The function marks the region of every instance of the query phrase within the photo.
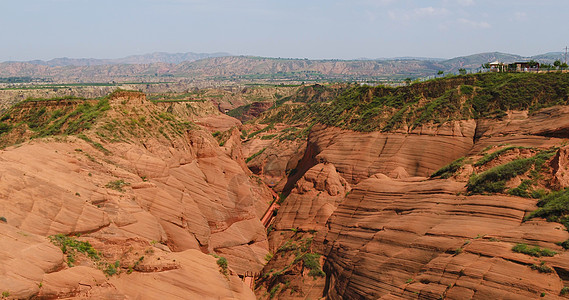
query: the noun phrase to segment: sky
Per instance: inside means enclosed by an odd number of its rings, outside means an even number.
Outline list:
[[[561,51],[569,44],[569,0],[313,0],[0,0],[0,61],[45,60],[60,57],[83,58],[117,58],[135,54],[158,52],[228,52],[235,55],[252,55],[269,57],[343,59],[404,57],[423,57],[450,58],[484,52],[498,51],[526,56]]]

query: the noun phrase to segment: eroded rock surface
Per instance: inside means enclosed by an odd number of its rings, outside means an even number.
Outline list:
[[[503,156],[486,164],[481,172],[515,159],[532,157],[542,149],[562,145],[567,135],[567,107],[553,107],[533,114],[511,111],[502,120],[492,119],[449,122],[439,126],[427,125],[411,130],[404,128],[392,133],[371,132],[365,133],[314,125],[309,136],[304,156],[298,163],[297,174],[288,174],[285,190],[290,192],[282,204],[270,237],[270,250],[280,254],[294,236],[289,231],[314,232],[313,250],[326,256],[324,267],[328,277],[325,286],[298,270],[281,275],[270,271],[286,265],[292,258],[282,254],[273,259],[263,271],[270,276],[262,281],[264,291],[277,286],[282,289],[287,280],[293,285],[303,281],[301,288],[294,286],[295,292],[278,292],[279,299],[303,298],[319,289],[330,299],[404,299],[411,298],[440,299],[507,299],[536,298],[542,295],[552,298],[559,297],[561,289],[568,284],[566,251],[557,244],[569,237],[563,225],[542,220],[523,221],[525,216],[537,208],[535,199],[501,195],[467,195],[465,186],[473,170],[471,163],[451,180],[425,178],[436,170],[458,158],[466,156],[480,158],[485,155],[483,149],[497,145],[538,147],[533,149],[514,148]],[[552,179],[549,188],[558,189],[567,186],[566,148],[562,148],[548,161],[550,168],[543,169],[546,178]],[[534,257],[512,251],[512,247],[520,243],[540,246],[558,252],[552,257]],[[528,178],[523,176],[508,183],[507,188],[514,188]],[[332,180],[339,194],[327,192]],[[542,263],[547,273],[536,270]]]
[[[350,184],[336,172],[334,165],[322,163],[315,166],[305,173],[303,177],[297,182],[295,188],[286,199],[287,205],[282,207],[279,212],[275,221],[275,229],[280,230],[284,230],[293,228],[307,231],[312,230],[322,230],[329,217],[335,210],[338,204],[342,201],[344,197],[350,190]]]
[[[526,212],[535,209],[535,200],[505,196],[460,196],[456,194],[463,189],[463,184],[447,180],[411,181],[395,180],[385,177],[367,179],[358,184],[333,214],[328,223],[329,229],[321,242],[329,259],[326,268],[330,273],[330,289],[328,294],[331,299],[341,299],[405,297],[448,298],[464,297],[477,299],[535,297],[544,292],[549,295],[557,295],[563,286],[563,280],[555,273],[541,273],[530,268],[533,263],[539,265],[541,260],[528,255],[512,252],[511,248],[517,243],[528,243],[562,251],[555,243],[568,238],[569,234],[557,224],[541,221],[521,222]],[[566,256],[561,255],[553,259],[565,264]]]
[[[242,161],[236,160],[207,132],[196,127],[183,131],[184,125],[149,102],[139,93],[120,93],[110,100],[111,109],[80,139],[72,136],[36,139],[0,151],[0,215],[6,218],[7,224],[0,226],[34,235],[34,242],[47,250],[37,258],[45,257],[45,263],[62,259],[62,251],[48,243],[45,237],[56,234],[82,234],[105,255],[113,255],[107,245],[129,244],[131,239],[139,239],[148,244],[161,245],[157,252],[165,252],[165,260],[177,261],[173,269],[161,263],[147,269],[135,268],[127,275],[129,256],[106,257],[109,262],[119,261],[119,278],[107,277],[93,262],[59,270],[38,263],[39,269],[23,277],[8,275],[15,280],[6,287],[11,294],[31,296],[40,294],[49,297],[106,297],[112,294],[122,295],[126,298],[159,298],[166,295],[170,298],[185,298],[198,295],[218,299],[241,299],[254,297],[251,291],[235,275],[259,271],[264,265],[268,247],[265,230],[260,220],[273,198],[270,189],[252,177]],[[215,259],[206,253],[215,253],[227,259],[227,277],[220,271]],[[7,232],[11,247],[30,247],[13,232]],[[121,133],[109,141],[109,125],[122,124]],[[158,126],[168,125],[161,134],[150,129],[153,121]],[[101,285],[91,289],[80,288],[94,281]],[[10,257],[11,261],[25,261],[24,257]],[[38,288],[43,279],[44,287]]]

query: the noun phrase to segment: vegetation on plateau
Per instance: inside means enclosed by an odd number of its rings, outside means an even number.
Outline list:
[[[544,166],[545,162],[553,156],[558,149],[554,149],[541,151],[534,156],[527,158],[520,158],[492,168],[479,174],[474,174],[470,179],[467,185],[467,190],[471,193],[475,194],[488,193],[500,193],[504,191],[508,180],[515,177],[526,173],[531,170],[530,178],[535,179],[539,176],[539,173]],[[527,190],[532,183],[531,180],[525,183],[523,182],[517,191],[512,191],[520,196],[526,196]]]
[[[131,97],[144,96],[140,92],[132,91],[125,91],[119,89],[105,97],[97,99],[85,99],[74,97],[65,97],[45,99],[28,99],[13,106],[0,117],[0,148],[23,141],[27,138],[35,138],[64,135],[74,135],[84,140],[106,155],[111,153],[100,143],[107,142],[130,142],[134,138],[153,136],[170,140],[177,136],[182,136],[190,129],[194,128],[192,123],[182,120],[171,113],[150,107],[128,105],[128,100],[117,102],[112,114],[106,113],[111,109],[110,100],[120,97]],[[88,129],[93,134],[87,134]]]
[[[332,126],[359,131],[390,131],[402,128],[405,124],[408,128],[414,128],[426,123],[440,124],[447,121],[477,118],[502,118],[507,110],[529,110],[531,113],[548,106],[569,104],[569,74],[565,73],[483,73],[446,77],[400,87],[353,85],[340,89],[336,95],[328,94],[329,98],[311,96],[304,100],[300,91],[296,98],[288,97],[276,102],[272,109],[263,114],[257,121],[267,124],[279,123],[294,124],[301,122],[308,123],[316,122]],[[318,89],[326,90],[331,88],[326,86],[319,86]],[[282,105],[289,100],[290,105]]]
[[[105,111],[110,109],[108,97],[98,100],[89,100],[67,97],[66,98],[44,99],[30,99],[16,105],[0,117],[0,134],[9,132],[13,129],[25,124],[34,133],[33,137],[40,137],[63,134],[67,135],[76,134],[91,127],[96,119]],[[61,109],[50,110],[48,105],[41,105],[40,101],[49,101],[60,102],[65,101],[69,105],[63,105]]]

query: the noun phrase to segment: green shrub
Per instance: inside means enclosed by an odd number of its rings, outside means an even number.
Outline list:
[[[298,249],[298,246],[291,240],[287,240],[282,246],[278,248],[277,252],[283,252],[290,251]]]
[[[430,121],[435,121],[435,123],[441,123],[441,121],[445,120],[451,117],[456,114],[460,111],[460,100],[455,90],[448,90],[441,96],[429,102],[422,107],[416,110],[417,113],[419,113],[419,117],[414,120],[413,127],[416,127],[422,124],[426,123]]]
[[[435,172],[430,176],[431,178],[438,177],[445,179],[452,177],[464,164],[464,162],[465,158],[463,157],[458,159],[443,167]]]
[[[308,237],[308,238],[301,240],[300,250],[304,252],[306,252],[310,250],[313,241],[313,237]]]
[[[259,130],[255,131],[251,133],[246,137],[251,138],[257,135],[258,134],[268,131],[272,129],[274,129],[274,123],[270,123],[270,124]]]
[[[405,113],[410,109],[410,105],[405,105],[404,107],[399,110],[391,117],[387,123],[381,130],[384,132],[387,132],[400,127],[398,126],[402,123]]]
[[[516,149],[522,149],[525,147],[510,146],[512,147],[507,147],[497,150],[492,153],[484,155],[481,159],[474,164],[474,166],[482,166],[498,157],[504,153],[511,150]]]
[[[547,151],[542,151],[533,157],[522,159],[518,159],[502,165],[497,166],[482,173],[471,177],[467,185],[467,190],[472,193],[479,194],[487,192],[490,193],[497,193],[502,192],[505,188],[507,180],[508,180],[514,177],[525,173],[535,166],[535,168],[541,168],[544,162],[552,156],[555,152],[555,150],[549,150]]]
[[[0,222],[2,222],[7,223],[7,219],[3,216],[0,217]]]
[[[250,162],[252,160],[256,157],[262,154],[267,148],[264,148],[262,149],[256,153],[255,153],[246,159],[246,163]]]
[[[471,95],[473,93],[474,89],[472,86],[468,85],[462,85],[460,88],[461,93],[467,95]]]
[[[221,268],[225,270],[226,269],[228,268],[228,264],[226,258],[222,257],[219,257],[217,261],[217,265]]]
[[[530,214],[527,219],[538,217],[544,218],[548,220],[548,221],[559,222],[565,225],[565,227],[569,229],[569,221],[568,217],[569,213],[569,189],[567,188],[560,191],[554,192],[548,195],[541,199],[538,203],[539,208]]]
[[[122,180],[117,180],[108,182],[105,186],[107,188],[115,190],[120,192],[124,192],[123,186],[127,186],[131,184],[125,181],[121,179]]]
[[[102,144],[101,144],[90,139],[90,138],[83,134],[78,134],[77,137],[89,143],[98,150],[105,154],[106,155],[110,155],[111,153],[112,152],[102,146]]]
[[[219,272],[224,275],[227,276],[228,276],[229,272],[228,268],[228,264],[227,259],[216,254],[209,254],[211,255],[216,258],[217,258],[217,260],[216,262],[219,268]]]
[[[226,114],[228,115],[235,118],[239,119],[243,116],[250,111],[251,105],[252,104],[248,104],[246,105],[237,107],[237,108],[231,110]]]
[[[83,242],[71,237],[62,234],[53,235],[48,237],[53,244],[60,247],[63,253],[66,254],[77,252],[83,253],[93,260],[99,260],[100,256],[99,252],[95,250],[89,242]]]
[[[222,257],[219,257],[217,261],[218,262],[216,262],[220,269],[220,271],[223,275],[227,276],[228,274],[228,264],[226,258]]]
[[[540,199],[546,197],[548,194],[546,190],[542,189],[537,189],[539,190],[533,190],[531,193],[531,197],[535,199]]]
[[[261,140],[270,140],[277,136],[277,134],[272,134],[270,135],[265,135],[261,137]]]
[[[270,290],[269,295],[269,299],[273,299],[277,294],[278,290],[279,292],[280,287],[280,283],[279,283],[276,285]]]
[[[0,135],[4,133],[9,132],[12,128],[13,127],[9,124],[4,123],[0,122]]]
[[[557,252],[546,248],[541,248],[537,246],[530,247],[527,244],[521,243],[515,245],[511,250],[517,253],[521,253],[536,257],[543,257],[541,256],[551,257],[558,253]]]
[[[306,268],[310,269],[309,274],[309,276],[316,277],[325,277],[326,275],[322,270],[319,262],[320,254],[314,253],[307,253],[302,256],[302,259]]]
[[[114,264],[108,264],[106,268],[102,271],[108,276],[112,276],[119,273],[118,272],[119,263],[118,261]]]
[[[157,115],[164,120],[169,121],[175,121],[176,119],[174,115],[170,113],[166,112],[162,112]]]
[[[467,190],[472,193],[480,193],[489,192],[491,193],[502,192],[505,188],[506,181],[518,175],[524,174],[526,172],[530,169],[534,161],[534,160],[530,158],[528,159],[520,159],[512,161],[506,164],[495,167],[478,175],[473,175],[470,179],[467,185]]]
[[[568,248],[569,250],[569,240],[566,240],[562,242],[557,242],[556,244],[563,247],[563,248],[567,250]]]
[[[566,286],[562,288],[560,292],[560,295],[565,295],[569,293],[569,287]]]
[[[547,266],[543,260],[540,265],[533,264],[529,267],[531,267],[531,269],[536,270],[541,273],[552,273],[553,271],[553,269]]]
[[[531,180],[525,180],[517,187],[509,190],[508,193],[512,195],[521,197],[530,198],[530,194],[527,190],[533,185],[533,181]]]

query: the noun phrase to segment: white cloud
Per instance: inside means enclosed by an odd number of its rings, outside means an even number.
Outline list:
[[[511,21],[523,21],[527,20],[527,13],[523,12],[515,12],[512,18],[508,19]]]
[[[365,11],[365,15],[369,22],[373,22],[372,23],[376,21],[377,19],[377,15],[371,12],[367,11],[366,13]]]
[[[410,17],[408,14],[394,11],[393,10],[389,10],[388,13],[389,18],[393,20],[405,21],[410,19]]]
[[[416,8],[412,10],[408,11],[404,11],[400,10],[398,11],[392,10],[388,11],[388,15],[391,19],[395,20],[404,21],[410,20],[415,18],[430,17],[440,16],[447,15],[451,12],[445,8],[437,8],[429,6],[429,7]]]
[[[458,0],[458,3],[463,6],[469,6],[474,5],[474,0]]]
[[[357,5],[357,3],[361,4],[376,7],[381,7],[386,6],[395,2],[395,0],[360,0],[356,2]],[[351,2],[350,4],[352,4]]]
[[[425,8],[416,8],[413,13],[417,16],[432,16],[445,15],[449,13],[449,11],[445,8],[423,7]]]
[[[476,0],[442,0],[442,4],[447,7],[450,6],[472,6],[476,4],[475,1]]]
[[[476,29],[486,29],[491,28],[491,26],[488,22],[482,21],[475,21],[463,18],[461,18],[457,21],[461,24],[468,27]]]

